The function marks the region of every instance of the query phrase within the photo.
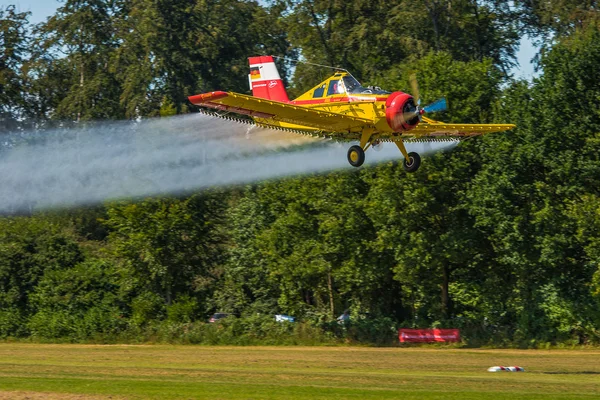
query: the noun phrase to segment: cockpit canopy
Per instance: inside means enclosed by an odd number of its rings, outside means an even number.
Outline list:
[[[319,99],[332,96],[347,95],[379,95],[390,94],[390,92],[380,89],[382,88],[372,86],[364,87],[351,75],[348,73],[337,73],[301,96],[297,100]]]
[[[339,93],[344,93],[344,89],[347,94],[389,94],[390,92],[381,89],[381,88],[373,86],[364,87],[351,75],[346,75],[338,80],[338,85],[342,85],[342,89],[337,89],[343,91]]]

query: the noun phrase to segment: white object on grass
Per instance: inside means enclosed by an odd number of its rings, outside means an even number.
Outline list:
[[[507,367],[501,366],[495,366],[488,368],[487,372],[525,372],[524,368],[517,366],[511,366]]]

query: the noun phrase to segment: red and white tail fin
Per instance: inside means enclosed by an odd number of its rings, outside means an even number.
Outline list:
[[[290,102],[282,80],[275,64],[272,56],[258,56],[249,58],[250,69],[249,80],[251,90],[254,97],[262,98],[282,102]]]

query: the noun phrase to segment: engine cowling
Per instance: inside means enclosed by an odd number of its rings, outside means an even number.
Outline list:
[[[416,127],[420,121],[419,117],[419,113],[415,104],[414,99],[411,95],[403,92],[392,92],[386,100],[386,119],[388,124],[393,131],[396,132],[408,131]]]

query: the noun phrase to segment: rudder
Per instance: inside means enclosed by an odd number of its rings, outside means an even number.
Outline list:
[[[275,64],[272,56],[257,56],[255,57],[249,57],[250,70],[249,81],[253,96],[260,98],[282,102],[290,102],[282,80]]]

